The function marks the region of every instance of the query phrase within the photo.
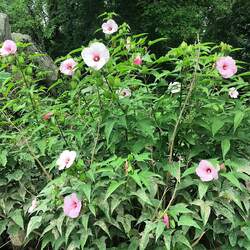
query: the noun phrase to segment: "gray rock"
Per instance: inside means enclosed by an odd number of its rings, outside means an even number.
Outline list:
[[[43,70],[48,71],[48,73],[46,79],[45,79],[48,84],[52,83],[57,80],[58,76],[58,69],[49,55],[44,55],[36,58],[35,61],[39,67]],[[25,34],[17,33],[11,33],[12,40],[16,42],[30,43],[33,44],[27,47],[27,51],[34,54],[36,53],[40,54],[44,54],[32,40],[32,39],[29,35]]]
[[[9,19],[7,15],[3,13],[0,13],[0,42],[2,42],[7,39],[11,39],[11,28],[9,23]]]

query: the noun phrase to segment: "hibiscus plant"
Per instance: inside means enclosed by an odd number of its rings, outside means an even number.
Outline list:
[[[173,48],[159,57],[150,51],[157,42],[166,42],[164,37],[150,42],[145,34],[133,35],[126,23],[119,25],[109,16],[102,25],[103,40],[93,41],[56,60],[59,70],[59,79],[47,87],[42,83],[46,74],[37,67],[34,60],[38,55],[27,52],[28,44],[5,41],[0,52],[0,71],[11,73],[0,83],[1,106],[0,163],[1,178],[0,185],[0,231],[2,242],[9,236],[12,244],[16,246],[32,246],[36,249],[127,249],[131,250],[174,249],[250,249],[250,198],[249,194],[250,156],[250,89],[248,79],[250,73],[244,71],[244,63],[233,59],[235,49],[226,44],[200,43],[190,45],[184,42],[177,48]]]

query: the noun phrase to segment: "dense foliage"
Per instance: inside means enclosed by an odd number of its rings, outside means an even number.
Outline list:
[[[101,40],[109,50],[110,59],[105,49],[104,62],[97,51],[93,58],[88,58],[94,43],[84,44],[84,48],[78,48],[56,61],[62,73],[60,79],[47,88],[42,85],[42,80],[46,72],[42,72],[33,61],[39,54],[27,54],[26,45],[19,42],[17,52],[1,58],[0,115],[1,119],[0,148],[0,169],[1,173],[0,194],[0,232],[3,242],[8,233],[13,245],[32,245],[37,249],[177,249],[250,249],[249,199],[250,121],[249,97],[250,93],[249,83],[244,80],[250,73],[244,70],[245,64],[237,60],[238,72],[223,78],[215,66],[218,59],[235,52],[229,45],[196,42],[193,46],[184,42],[179,46],[158,57],[150,51],[152,46],[165,39],[150,41],[143,35],[131,35],[127,24],[122,24],[116,34],[107,35]],[[209,160],[211,165],[210,171],[215,171],[218,177],[205,181],[197,176],[200,160]],[[76,192],[74,208],[80,209],[70,216],[65,205]],[[66,169],[61,160],[63,150],[76,151],[76,158],[66,158]],[[227,93],[233,86],[240,93],[236,97]],[[100,60],[102,68],[87,67]],[[65,63],[65,59],[75,59],[66,62],[77,63],[76,68]],[[99,49],[104,47],[98,43]]]
[[[151,39],[155,39],[159,37],[165,37],[168,43],[157,46],[157,51],[161,51],[161,53],[170,47],[177,47],[183,40],[192,44],[199,33],[201,41],[227,42],[235,47],[244,48],[240,55],[245,60],[249,60],[249,45],[250,1],[240,0],[204,0],[200,1],[188,0],[175,1],[173,0],[156,0],[158,1],[144,0],[135,1],[133,0],[114,0],[110,1],[88,0],[71,0],[70,2],[59,0],[14,0],[10,1],[4,0],[0,2],[0,11],[8,14],[14,31],[30,34],[46,51],[54,57],[65,54],[83,43],[93,39],[95,30],[100,26],[102,20],[97,18],[99,14],[108,11],[115,11],[119,16],[119,20],[126,20],[134,33],[148,33]]]

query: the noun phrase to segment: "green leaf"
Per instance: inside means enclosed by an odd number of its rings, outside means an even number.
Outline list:
[[[20,181],[24,173],[22,172],[24,171],[22,171],[18,169],[19,170],[17,170],[10,174],[7,174],[8,181],[14,181],[12,180],[16,181]]]
[[[166,38],[159,38],[148,42],[148,46],[152,46],[154,44],[162,41],[166,41],[168,39]]]
[[[16,210],[10,214],[10,218],[19,226],[23,229],[24,229],[24,223],[22,215],[22,210],[20,209],[18,209]]]
[[[193,249],[191,245],[185,236],[184,236],[182,231],[178,230],[174,233],[173,240],[174,243],[172,244],[175,246],[176,243],[181,243],[188,247],[188,248]],[[175,247],[174,249],[176,249]]]
[[[210,215],[211,209],[211,208],[208,202],[204,202],[201,207],[201,215],[203,220],[203,224],[204,226],[206,225]]]
[[[98,221],[94,223],[94,225],[99,226],[103,231],[107,233],[107,234],[111,239],[110,234],[108,228],[106,224],[103,220],[98,220]]]
[[[209,186],[209,184],[208,183],[200,182],[199,182],[198,187],[199,198],[202,199],[205,194],[206,193]]]
[[[90,213],[82,215],[81,221],[84,228],[87,233],[88,228],[89,214]]]
[[[228,139],[224,139],[221,143],[222,152],[223,156],[223,159],[225,159],[225,157],[228,152],[230,148],[230,140]]]
[[[212,133],[214,137],[216,133],[223,127],[225,123],[222,119],[216,118],[213,120],[212,127]]]
[[[117,121],[113,120],[109,120],[109,121],[105,123],[105,127],[104,131],[107,143],[108,146],[109,144],[109,139],[115,123]]]
[[[244,116],[244,112],[240,111],[237,111],[234,118],[234,133],[242,121]]]
[[[117,188],[125,183],[125,181],[119,181],[121,182],[113,181],[111,182],[106,194],[105,199],[106,201],[110,196]]]
[[[200,226],[195,222],[191,216],[187,215],[182,215],[179,219],[178,224],[179,226],[183,225],[184,226],[190,226],[188,227],[192,226],[196,228],[200,229]]]
[[[1,220],[0,221],[0,236],[6,229],[6,225],[7,227],[8,221],[3,219]]]
[[[223,176],[229,180],[232,184],[241,190],[242,190],[241,185],[239,181],[235,176],[233,172],[228,172],[230,173],[221,173],[221,176]]]
[[[66,245],[68,241],[70,235],[74,229],[78,224],[73,221],[70,221],[70,223],[67,223],[67,227],[65,235],[64,239],[65,238]]]
[[[175,205],[170,207],[169,209],[169,213],[173,216],[178,216],[180,214],[191,213],[193,212],[189,209],[185,207],[187,207],[187,204],[181,203],[179,203]]]
[[[0,154],[0,166],[6,166],[7,162],[7,157],[8,151],[6,150],[2,150]]]
[[[155,223],[151,222],[148,222],[147,220],[145,228],[141,235],[142,235],[141,240],[140,238],[139,249],[142,250],[146,249],[147,246],[149,241],[149,235],[152,230],[156,227]]]
[[[164,240],[164,245],[165,243],[166,250],[171,250],[171,235],[173,231],[171,230],[166,230],[168,231],[164,231],[163,234],[164,238],[163,236]]]
[[[242,230],[250,242],[250,226],[245,226],[247,227],[242,227],[241,230],[241,232]]]
[[[167,170],[171,175],[171,176],[175,177],[178,182],[180,182],[180,164],[179,162],[175,162],[171,164],[166,164],[168,165],[164,166],[164,170]]]
[[[152,203],[149,198],[145,191],[143,189],[139,189],[137,192],[133,192],[130,194],[135,195],[140,198],[138,199],[141,200],[142,200],[144,204],[145,203],[151,205],[152,205]],[[142,205],[144,205],[143,203]]]
[[[156,234],[155,239],[155,243],[158,239],[162,234],[166,226],[162,221],[159,221],[157,224],[157,226],[155,234]]]
[[[33,231],[41,226],[42,222],[42,216],[32,216],[30,220],[27,227],[26,237],[28,237],[32,231]]]
[[[87,184],[84,184],[80,186],[80,191],[81,189],[84,193],[88,201],[89,202],[90,202],[91,192],[91,184],[89,183],[85,183]]]
[[[197,167],[198,166],[192,166],[194,167],[190,167],[186,169],[182,175],[182,177],[184,177],[191,174],[195,173],[195,171]]]

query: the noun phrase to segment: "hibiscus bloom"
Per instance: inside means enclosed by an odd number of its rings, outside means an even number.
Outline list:
[[[49,112],[43,115],[43,120],[47,121],[48,120],[50,119],[53,114],[53,112]]]
[[[223,78],[229,78],[233,76],[237,71],[237,67],[235,61],[232,57],[228,56],[226,57],[222,57],[218,59],[216,63],[216,67],[220,74],[221,74]]]
[[[38,203],[35,197],[32,201],[32,203],[28,210],[28,213],[32,213],[37,206],[37,202]]]
[[[170,224],[168,215],[166,214],[164,215],[162,220],[164,224],[165,224],[168,229],[170,228]]]
[[[62,62],[61,63],[60,68],[59,68],[62,73],[66,75],[72,76],[73,75],[76,68],[77,62],[74,61],[74,59],[70,58],[68,59],[67,59]]]
[[[137,55],[133,61],[134,64],[137,65],[141,65],[142,63],[142,59],[140,55],[138,55],[138,57]]]
[[[111,19],[106,22],[102,24],[102,29],[105,34],[111,34],[117,32],[118,28],[118,26],[116,22],[113,20]]]
[[[11,54],[15,54],[17,50],[17,47],[15,42],[11,40],[8,40],[4,41],[4,42],[1,49],[0,50],[0,55],[3,56],[7,56]]]
[[[131,96],[131,90],[128,88],[123,88],[125,89],[121,89],[117,91],[118,94],[120,98],[129,97]]]
[[[63,170],[64,168],[68,168],[73,164],[76,157],[76,153],[77,152],[73,151],[66,150],[62,152],[59,157],[56,163],[59,167],[59,170]]]
[[[181,83],[179,82],[172,82],[174,83],[170,83],[168,87],[168,89],[171,93],[175,94],[173,93],[177,93],[181,91]]]
[[[235,89],[237,88],[231,87],[233,88],[230,88],[228,93],[230,97],[235,99],[238,98],[239,92]]]
[[[71,195],[65,197],[64,200],[64,214],[69,217],[71,218],[75,218],[79,216],[81,208],[82,205],[80,200],[77,197],[76,193],[72,193]]]
[[[218,179],[218,171],[209,161],[205,160],[201,160],[197,168],[196,169],[196,173],[200,178],[201,180],[205,182]]]
[[[110,57],[109,51],[104,44],[103,44],[99,42],[95,42],[90,45],[90,47],[84,48],[81,54],[84,61],[87,65],[88,66],[96,70],[98,70],[102,68],[108,61]]]

